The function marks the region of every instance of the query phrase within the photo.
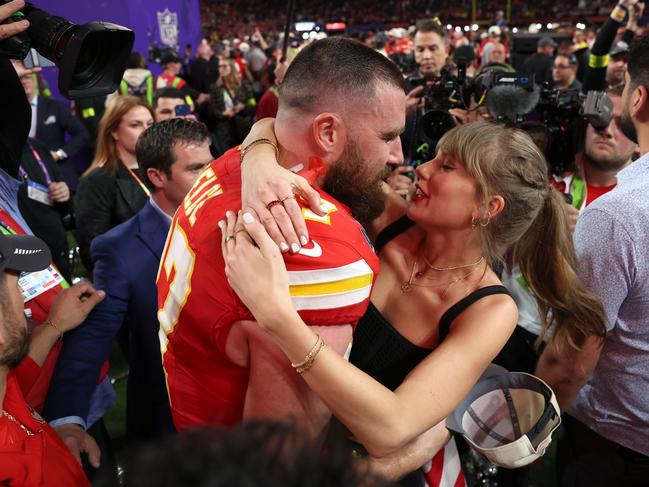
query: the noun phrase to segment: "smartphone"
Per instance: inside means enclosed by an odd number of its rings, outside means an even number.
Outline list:
[[[182,117],[190,115],[192,113],[190,105],[186,104],[175,105],[175,115],[178,117]]]
[[[26,57],[23,61],[23,63],[26,68],[41,67],[52,67],[56,64],[38,53],[36,50],[32,48],[29,51]]]

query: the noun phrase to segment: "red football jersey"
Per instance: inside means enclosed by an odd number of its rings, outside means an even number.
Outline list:
[[[241,206],[241,179],[238,148],[231,150],[210,165],[195,184],[176,213],[166,243],[157,280],[158,290],[161,351],[174,422],[179,430],[198,425],[230,425],[241,421],[249,369],[240,367],[229,360],[225,352],[225,345],[232,323],[253,318],[227,283],[221,251],[221,231],[216,223],[225,218],[226,210],[237,211]],[[308,325],[327,325],[356,324],[368,306],[373,281],[378,271],[378,260],[360,224],[353,219],[347,207],[321,191],[323,206],[328,213],[322,217],[303,207],[311,241],[299,254],[285,256],[293,304]]]

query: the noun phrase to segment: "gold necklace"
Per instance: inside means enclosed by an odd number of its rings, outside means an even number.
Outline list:
[[[41,429],[35,433],[28,428],[7,411],[3,409],[0,410],[0,411],[4,417],[5,417],[19,426],[27,435],[28,436],[35,436],[36,433],[40,433],[44,430]]]
[[[422,287],[440,287],[445,286],[445,287],[440,297],[443,298],[450,287],[453,284],[464,280],[472,274],[476,269],[476,268],[473,269],[461,276],[445,283],[438,284],[434,284],[426,286],[419,284],[414,283],[413,280],[415,277],[419,278],[426,277],[424,273],[420,272],[415,272],[416,265],[417,263],[417,259],[415,259],[412,267],[409,279],[401,284],[401,289],[402,293],[406,294],[412,291],[413,286]]]
[[[423,259],[426,265],[433,270],[438,271],[444,271],[455,270],[463,268],[472,267],[478,265],[484,261],[484,256],[482,256],[476,261],[472,263],[455,266],[443,267],[437,267],[431,264],[428,260],[424,254]]]

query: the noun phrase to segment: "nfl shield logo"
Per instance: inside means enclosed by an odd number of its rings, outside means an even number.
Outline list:
[[[168,8],[161,12],[157,12],[160,37],[162,44],[176,49],[178,46],[178,22],[177,13],[173,12],[173,14]]]

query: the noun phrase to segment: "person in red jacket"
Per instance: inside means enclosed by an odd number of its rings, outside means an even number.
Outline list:
[[[45,243],[38,238],[26,235],[4,235],[0,236],[0,485],[38,486],[61,485],[74,487],[90,485],[80,466],[56,433],[27,402],[24,395],[30,387],[13,369],[34,352],[34,342],[38,342],[37,350],[44,358],[54,342],[61,338],[63,332],[81,323],[87,314],[102,297],[88,284],[73,287],[69,291],[60,293],[52,304],[49,318],[39,330],[39,334],[31,344],[26,320],[23,312],[25,285],[25,279],[47,268],[51,261],[51,254]],[[88,435],[83,449],[89,450],[98,448]],[[71,298],[82,302],[81,306],[69,306]],[[97,463],[98,451],[91,458],[91,462]]]

